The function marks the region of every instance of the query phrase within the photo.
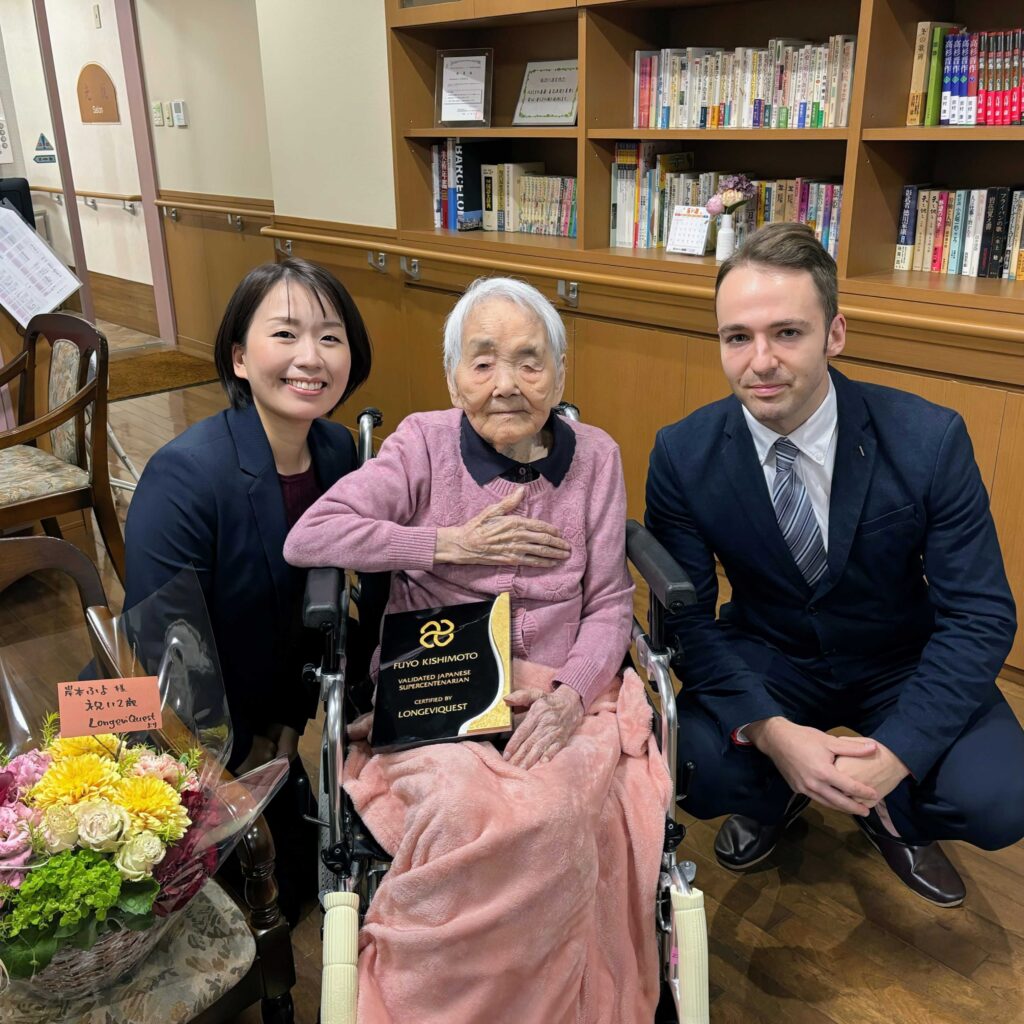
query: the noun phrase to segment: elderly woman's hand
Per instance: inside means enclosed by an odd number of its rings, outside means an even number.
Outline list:
[[[524,488],[518,488],[510,496],[487,508],[462,526],[438,528],[434,563],[502,565],[519,564],[537,567],[552,567],[569,557],[571,549],[555,527],[545,522],[508,514],[523,500]]]
[[[528,769],[539,762],[548,762],[568,743],[583,717],[583,705],[581,696],[570,687],[564,685],[550,693],[535,689],[516,690],[504,699],[511,707],[529,709],[505,748],[504,759],[516,766]]]

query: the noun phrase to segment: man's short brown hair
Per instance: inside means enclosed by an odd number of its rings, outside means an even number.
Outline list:
[[[825,327],[827,333],[838,313],[837,271],[835,262],[815,237],[812,229],[805,224],[788,222],[767,225],[753,233],[735,253],[722,263],[717,274],[715,292],[716,299],[723,281],[730,272],[740,266],[761,266],[792,270],[803,270],[810,274],[820,298],[825,317]]]

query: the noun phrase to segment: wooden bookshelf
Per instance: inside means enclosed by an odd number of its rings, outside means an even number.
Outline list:
[[[953,188],[1019,183],[1024,126],[911,128],[904,124],[917,21],[931,19],[962,21],[972,28],[993,25],[991,6],[981,0],[849,0],[812,5],[800,0],[481,0],[388,0],[389,55],[392,93],[399,237],[444,247],[499,249],[550,258],[551,245],[537,236],[467,239],[431,229],[430,142],[457,137],[486,147],[486,162],[542,160],[548,173],[578,177],[577,240],[563,240],[562,248],[587,263],[693,275],[715,273],[714,257],[675,259],[659,252],[608,247],[611,170],[615,141],[671,141],[694,153],[695,170],[740,170],[759,177],[819,176],[844,182],[837,262],[842,283],[849,281],[858,295],[877,287],[879,298],[903,293],[909,301],[975,303],[978,310],[1019,310],[1024,283],[993,283],[967,278],[932,281],[927,273],[912,281],[892,272],[902,186],[913,181],[935,181]],[[823,41],[836,32],[858,36],[848,127],[825,129],[642,129],[631,127],[635,50],[687,45],[757,46],[778,35]],[[495,53],[492,128],[440,129],[433,124],[436,49],[491,46]],[[579,60],[580,90],[578,127],[524,128],[510,124],[527,62],[567,57]]]

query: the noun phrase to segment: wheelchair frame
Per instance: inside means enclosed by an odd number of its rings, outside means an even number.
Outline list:
[[[303,624],[322,633],[325,652],[321,666],[306,666],[307,681],[318,686],[325,713],[318,787],[318,824],[320,828],[320,902],[324,913],[321,1024],[354,1024],[356,1018],[358,941],[359,924],[391,862],[366,829],[343,793],[347,618],[351,603],[358,607],[359,591],[339,568],[322,568],[309,571],[303,610]],[[649,630],[634,618],[632,636],[638,662],[656,696],[656,738],[672,779],[672,801],[667,810],[655,915],[660,944],[662,995],[658,1016],[671,1007],[679,1024],[709,1024],[707,932],[702,892],[694,886],[696,864],[678,860],[678,849],[686,834],[685,826],[675,821],[675,800],[680,791],[677,766],[678,726],[671,662],[676,653],[665,630],[666,614],[677,613],[697,600],[692,583],[663,547],[640,523],[630,519],[626,524],[627,556],[647,584],[651,595]],[[359,464],[373,457],[373,429],[383,423],[380,411],[370,408],[358,415]],[[558,412],[578,421],[577,407],[563,403]],[[687,762],[682,783],[684,796],[695,768]]]

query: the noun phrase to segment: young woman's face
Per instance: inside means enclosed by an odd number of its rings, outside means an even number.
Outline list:
[[[244,345],[234,345],[233,366],[236,376],[249,382],[255,404],[260,411],[285,419],[311,421],[330,412],[339,401],[347,385],[351,366],[351,355],[345,327],[338,312],[322,302],[304,286],[280,280],[267,294],[253,316]]]

